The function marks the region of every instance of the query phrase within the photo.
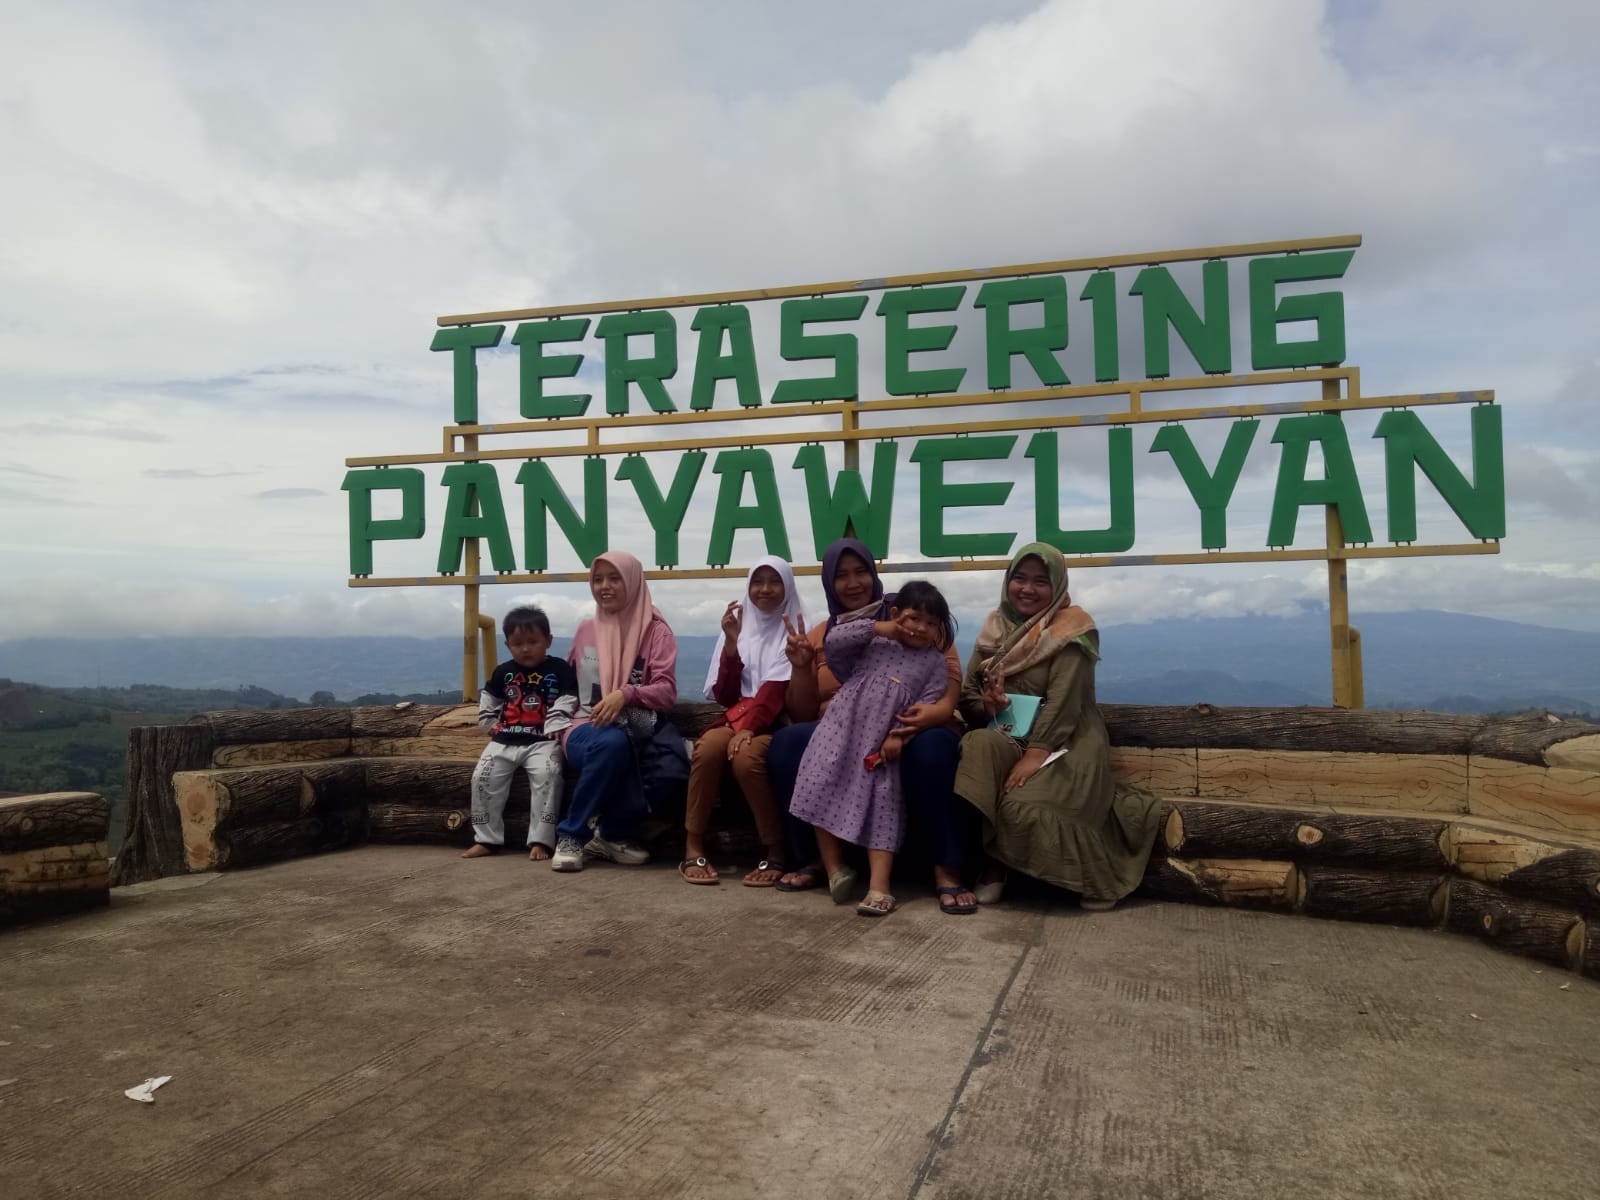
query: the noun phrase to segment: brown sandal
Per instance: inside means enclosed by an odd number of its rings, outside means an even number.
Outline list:
[[[689,884],[710,886],[719,884],[721,878],[716,871],[704,855],[691,859],[685,859],[678,864],[678,872]],[[687,870],[692,867],[697,867],[704,871],[710,872],[709,877],[691,877],[687,874]]]
[[[743,878],[743,885],[747,887],[762,888],[773,888],[783,876],[788,873],[786,865],[767,859],[762,859],[752,871]],[[771,879],[755,879],[754,876],[771,872],[778,873]]]

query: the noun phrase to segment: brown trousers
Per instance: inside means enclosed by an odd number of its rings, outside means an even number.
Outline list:
[[[685,823],[686,831],[703,836],[707,831],[725,769],[731,764],[735,778],[752,812],[763,846],[774,847],[785,844],[781,814],[767,777],[766,758],[772,735],[766,734],[755,736],[729,764],[727,750],[735,731],[727,726],[718,726],[704,732],[696,742],[689,776]]]

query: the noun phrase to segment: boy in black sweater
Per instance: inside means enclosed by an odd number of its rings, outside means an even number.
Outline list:
[[[568,661],[547,655],[552,639],[547,615],[538,607],[517,607],[505,616],[502,627],[510,659],[496,666],[480,692],[478,724],[492,737],[474,772],[471,785],[474,844],[461,857],[472,858],[497,854],[505,841],[503,814],[514,774],[519,767],[527,771],[530,785],[529,859],[537,861],[549,860],[554,848],[562,796],[564,758],[557,734],[569,725],[578,703],[576,674]]]

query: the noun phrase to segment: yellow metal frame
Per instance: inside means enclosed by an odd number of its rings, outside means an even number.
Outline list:
[[[687,294],[628,300],[559,305],[440,316],[436,320],[440,327],[653,309],[690,307],[892,289],[937,284],[1040,275],[1229,258],[1252,257],[1309,251],[1358,248],[1362,242],[1361,235],[1337,235],[1325,237],[1223,245],[1145,253],[1111,255],[924,273],[741,290]]]
[[[1323,547],[1253,551],[1069,556],[1068,567],[1079,568],[1199,565],[1474,555],[1491,555],[1499,553],[1498,541],[1452,544],[1337,547],[1331,550]],[[585,582],[591,577],[585,570],[564,572],[441,575],[350,578],[347,585],[353,588],[405,586],[474,586],[496,584],[539,584]],[[887,574],[997,571],[1008,566],[1008,558],[974,558],[970,559],[882,562],[877,569]],[[728,567],[647,569],[646,577],[653,581],[685,581],[745,578],[746,568]],[[820,564],[794,565],[795,576],[818,576]]]
[[[667,452],[738,447],[841,443],[847,469],[859,469],[860,443],[879,440],[1332,412],[1494,402],[1493,390],[1363,397],[1358,367],[1339,367],[1061,386],[1011,391],[802,403],[719,410],[655,412],[445,426],[437,453],[347,457],[351,468]],[[753,289],[448,315],[437,318],[439,327],[806,297],[984,280],[1360,247],[1360,235],[1235,244]],[[1497,554],[1498,541],[1440,545],[1346,546],[1336,507],[1326,511],[1326,544],[1323,548],[1165,554],[1081,555],[1068,560],[1075,567],[1145,566],[1324,561],[1328,568],[1330,643],[1335,706],[1357,708],[1364,704],[1359,631],[1349,624],[1348,561],[1362,559]],[[470,700],[496,657],[496,622],[479,611],[481,586],[493,584],[533,584],[587,581],[588,571],[482,574],[479,539],[467,539],[462,574],[351,578],[349,587],[458,586],[463,589],[463,697]],[[1078,400],[1125,396],[1124,407],[1092,413],[1055,413],[914,425],[862,424],[877,414]],[[1315,383],[1322,385],[1318,399],[1146,409],[1145,397],[1168,393]],[[1009,560],[988,558],[880,563],[885,573],[1001,571]],[[607,441],[606,435],[643,427],[657,428],[713,426],[728,432],[695,437]],[[838,417],[839,429],[759,433],[742,429],[743,423]],[[663,581],[742,578],[740,567],[647,570],[647,578]],[[538,447],[482,448],[480,438],[520,434],[539,437]],[[553,446],[545,439],[560,433],[580,434],[582,440]],[[796,565],[796,575],[818,576],[821,565]]]

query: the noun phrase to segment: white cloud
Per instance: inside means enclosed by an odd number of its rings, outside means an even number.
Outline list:
[[[347,589],[343,457],[433,449],[450,410],[449,357],[427,352],[437,313],[1355,230],[1367,235],[1347,281],[1351,352],[1369,393],[1495,385],[1506,410],[1511,535],[1502,558],[1359,568],[1356,602],[1518,611],[1527,620],[1580,621],[1590,579],[1565,565],[1600,559],[1600,428],[1593,420],[1600,295],[1578,246],[1595,244],[1594,76],[1583,52],[1597,33],[1593,5],[1397,3],[1093,0],[917,3],[709,6],[681,2],[543,10],[496,0],[446,24],[421,4],[214,4],[201,21],[185,6],[78,2],[8,12],[0,76],[0,417],[13,484],[0,495],[13,598],[0,606],[0,634],[121,622],[147,632],[211,629],[241,610],[266,631],[453,631],[449,588],[385,594]],[[1319,600],[1316,571],[1258,568],[1081,572],[1077,588],[1123,620],[1178,612],[1283,611]],[[1142,550],[1195,549],[1199,521],[1175,473],[1136,438]],[[1089,433],[1062,437],[1066,523],[1103,523],[1103,440]],[[1262,543],[1278,457],[1267,424],[1250,458],[1229,523],[1233,547]],[[953,528],[1029,527],[1032,470],[1019,451],[1004,468],[1020,482],[1005,509],[952,514]],[[383,571],[431,573],[442,515],[436,469],[429,469],[429,536],[416,546],[379,546]],[[616,485],[611,538],[650,557],[651,537],[626,488]],[[791,450],[775,452],[796,556],[811,552]],[[720,586],[661,588],[689,626],[713,627]],[[515,413],[516,359],[484,356],[485,407]],[[902,451],[895,543],[916,559],[916,473]],[[995,580],[949,575],[964,621],[982,616]],[[1352,437],[1381,529],[1381,456],[1364,431]],[[1425,536],[1463,536],[1423,486]],[[87,586],[61,564],[115,564],[117,584]],[[703,548],[710,510],[698,500],[683,535],[686,552]],[[966,320],[950,361],[975,362],[976,324]],[[882,347],[864,339],[863,372],[881,378]],[[1211,462],[1220,423],[1194,430]],[[560,587],[550,603],[582,606],[582,588]],[[693,357],[686,327],[678,385],[686,389]],[[788,370],[771,355],[761,365],[766,387]],[[755,536],[740,534],[735,561],[757,551]],[[517,492],[501,474],[518,530]],[[572,463],[556,474],[577,495]]]

